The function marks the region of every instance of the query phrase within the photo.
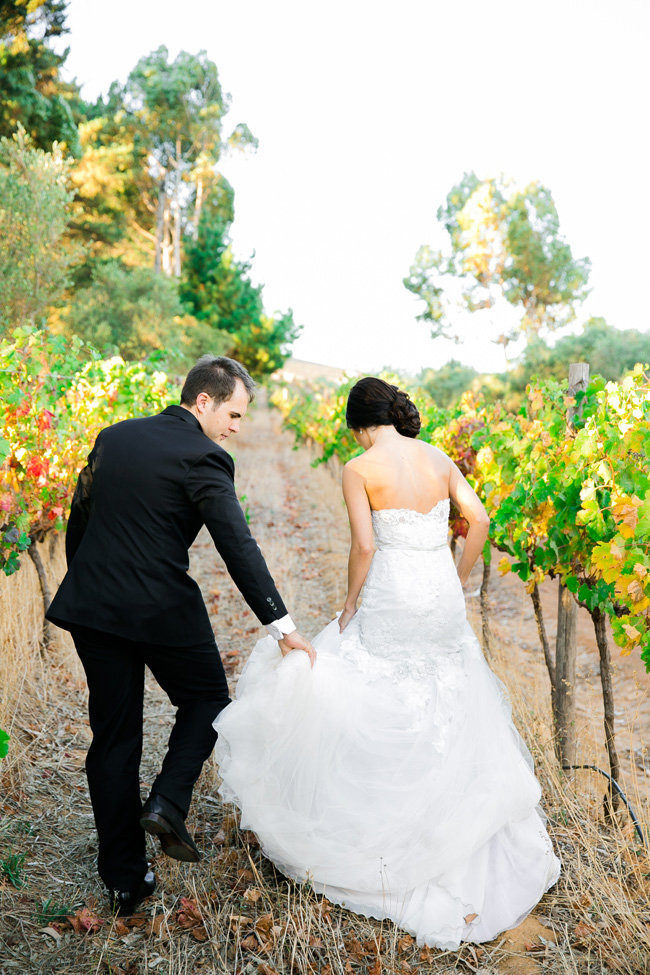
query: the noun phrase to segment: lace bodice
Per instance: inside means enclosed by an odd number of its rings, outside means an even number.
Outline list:
[[[382,509],[371,512],[376,549],[363,590],[360,609],[343,635],[341,650],[359,669],[398,681],[407,695],[410,709],[428,703],[432,676],[436,676],[437,687],[452,689],[462,680],[462,634],[466,625],[464,598],[447,540],[448,534],[449,498],[440,500],[427,514],[408,509]]]
[[[440,500],[428,513],[422,513],[406,508],[393,508],[373,510],[372,517],[374,536],[377,549],[386,549],[390,548],[424,550],[441,548],[447,544],[449,511],[450,503],[448,498]]]

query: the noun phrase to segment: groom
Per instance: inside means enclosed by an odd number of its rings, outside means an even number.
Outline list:
[[[147,868],[145,831],[159,836],[164,853],[179,860],[197,861],[201,855],[184,825],[194,785],[217,737],[211,722],[229,702],[227,682],[206,609],[197,583],[188,575],[188,549],[205,523],[233,580],[255,614],[284,652],[304,649],[313,661],[313,647],[297,632],[250,531],[234,490],[234,463],[222,444],[238,430],[256,386],[243,366],[230,358],[204,355],[190,371],[183,387],[180,406],[171,405],[159,415],[120,422],[101,431],[76,486],[66,533],[67,573],[46,615],[50,621],[70,631],[86,673],[89,690],[89,717],[93,738],[85,764],[99,842],[98,871],[109,890],[114,909],[127,914],[155,888],[155,877]],[[145,664],[177,709],[165,759],[143,807],[140,799],[139,770],[142,748],[143,693]]]

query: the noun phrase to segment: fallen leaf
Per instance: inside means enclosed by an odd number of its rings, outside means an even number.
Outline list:
[[[273,918],[272,914],[267,914],[261,916],[257,921],[255,925],[255,929],[258,934],[261,934],[267,937],[271,934],[273,925]]]
[[[471,913],[464,917],[464,921],[467,925],[468,924],[472,922],[478,917],[478,913]]]
[[[193,923],[204,920],[200,909],[196,902],[188,898],[182,897],[181,900],[181,909],[177,912],[179,923],[184,926],[183,921]]]
[[[230,925],[234,930],[238,930],[243,927],[253,924],[253,920],[249,917],[241,915],[230,915],[229,921]]]
[[[349,954],[357,961],[361,961],[367,957],[370,953],[366,950],[358,939],[353,937],[350,937],[344,941],[344,946]]]
[[[525,951],[531,953],[538,952],[545,949],[544,944],[540,941],[524,941],[524,947]]]
[[[69,922],[74,931],[78,934],[83,934],[92,933],[99,930],[105,922],[86,906],[77,911],[74,915],[68,917]]]
[[[176,919],[181,928],[188,931],[195,940],[202,942],[206,941],[208,936],[207,932],[205,928],[203,916],[200,908],[196,902],[188,898],[181,897],[181,909],[176,912]]]
[[[154,916],[151,920],[149,928],[149,934],[159,937],[161,933],[162,926],[165,919],[165,915],[161,913]]]
[[[255,903],[260,900],[262,896],[262,892],[257,888],[253,887],[248,887],[243,895],[244,900],[248,902]]]
[[[140,914],[130,916],[124,923],[129,927],[127,928],[136,929],[144,928],[147,922],[147,918],[141,914]]]

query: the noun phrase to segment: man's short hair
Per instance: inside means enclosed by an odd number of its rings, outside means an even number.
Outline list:
[[[188,373],[181,394],[181,404],[187,406],[193,406],[196,402],[198,395],[203,391],[214,399],[217,405],[229,399],[234,391],[238,379],[244,384],[250,402],[254,399],[256,384],[243,365],[233,359],[223,356],[215,356],[211,354],[204,354],[196,363]]]

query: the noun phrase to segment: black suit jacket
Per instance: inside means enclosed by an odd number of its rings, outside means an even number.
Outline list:
[[[212,639],[212,629],[198,585],[188,574],[188,550],[202,525],[206,524],[233,580],[260,621],[269,624],[287,613],[259,548],[249,530],[234,488],[234,462],[227,452],[204,435],[197,419],[187,409],[172,405],[159,415],[117,423],[101,431],[80,475],[72,503],[66,536],[67,572],[46,616],[61,628],[90,627],[137,641],[174,646],[190,645]]]

